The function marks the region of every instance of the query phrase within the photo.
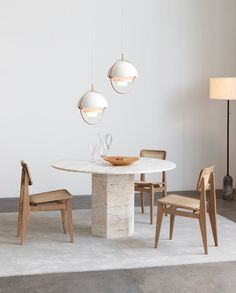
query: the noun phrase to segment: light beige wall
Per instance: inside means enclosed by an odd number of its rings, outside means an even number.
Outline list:
[[[32,192],[59,187],[65,187],[75,194],[90,194],[90,175],[64,173],[52,169],[50,165],[53,161],[63,158],[84,158],[89,156],[88,143],[95,141],[98,131],[110,131],[113,136],[113,154],[137,154],[141,148],[167,148],[169,159],[177,163],[177,168],[168,175],[169,190],[194,189],[199,168],[212,164],[216,165],[218,188],[225,173],[225,102],[208,100],[208,76],[236,76],[236,43],[235,36],[236,20],[235,16],[236,0],[152,0],[140,1],[130,0],[124,1],[124,54],[138,69],[139,75],[133,91],[126,95],[117,95],[111,88],[106,76],[109,66],[121,55],[121,2],[112,0],[62,1],[55,0],[27,1],[0,1],[0,135],[1,139],[0,166],[0,196],[13,196],[18,194],[20,175],[19,161],[23,159],[28,160],[31,166],[35,184],[32,188]],[[92,127],[84,124],[76,107],[79,97],[90,87],[91,23],[93,23],[94,39],[94,72],[95,86],[108,100],[109,108],[102,123]],[[231,175],[236,176],[236,155],[234,151],[236,144],[234,127],[236,120],[236,103],[232,102],[231,129]]]

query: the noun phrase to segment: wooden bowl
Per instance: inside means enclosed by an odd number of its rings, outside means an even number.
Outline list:
[[[117,166],[126,166],[131,164],[140,159],[138,158],[140,157],[133,157],[117,156],[110,156],[108,157],[103,157],[104,160],[110,162],[112,165]]]

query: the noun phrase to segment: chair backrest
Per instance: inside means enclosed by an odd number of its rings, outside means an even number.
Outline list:
[[[208,167],[201,170],[200,173],[197,185],[197,189],[200,193],[200,212],[203,211],[205,212],[207,210],[206,197],[206,191],[210,189],[209,207],[215,206],[215,210],[216,208],[216,200],[215,183],[214,166],[210,166],[212,167]]]
[[[152,158],[165,160],[167,152],[164,150],[154,150],[148,149],[144,149],[140,151],[140,157]],[[166,183],[166,171],[162,172],[162,182],[165,183]],[[142,180],[140,181],[145,181],[145,174],[141,174],[140,179]]]
[[[30,171],[27,163],[23,161],[21,161],[22,170],[21,174],[21,178],[20,195],[21,201],[22,201],[26,200],[29,204],[29,185],[32,185],[33,183]]]
[[[22,159],[21,163],[22,169],[22,173],[24,173],[24,175],[25,175],[28,182],[28,185],[32,185],[33,183],[31,173],[29,169],[28,164],[24,161]]]
[[[199,177],[197,185],[197,190],[200,191],[201,191],[202,187],[202,181],[203,183],[205,192],[206,190],[210,190],[212,186],[212,179],[214,176],[214,172],[215,166],[212,166],[210,167],[205,168],[200,171]]]
[[[140,151],[140,157],[144,157],[151,158],[161,159],[165,160],[166,158],[166,151],[164,150],[156,150],[144,149]]]

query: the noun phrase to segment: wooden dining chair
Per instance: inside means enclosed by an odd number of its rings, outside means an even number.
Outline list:
[[[175,216],[180,216],[185,217],[194,218],[199,220],[200,227],[205,254],[208,254],[207,233],[206,215],[208,211],[212,230],[215,246],[218,246],[217,224],[216,219],[216,198],[215,185],[214,166],[212,166],[201,170],[198,181],[197,185],[197,189],[200,193],[200,199],[190,198],[190,197],[171,194],[164,198],[158,200],[156,229],[155,242],[154,248],[157,248],[160,235],[161,226],[164,213],[170,214],[170,224],[169,239],[171,240],[173,237],[173,232]],[[206,197],[206,191],[209,190],[209,201],[207,204]]]
[[[20,243],[23,244],[25,238],[27,226],[29,219],[30,212],[43,211],[49,211],[60,210],[61,212],[63,228],[64,233],[67,233],[67,222],[70,236],[71,243],[74,241],[74,234],[72,220],[72,207],[71,203],[72,199],[72,196],[67,190],[63,189],[41,193],[29,195],[29,186],[33,184],[31,175],[27,162],[21,161],[22,170],[21,177],[20,197],[19,202],[18,224],[17,231],[17,237],[20,237]]]
[[[154,223],[153,222],[153,218],[154,198],[155,192],[162,192],[164,197],[165,196],[167,195],[166,182],[166,171],[162,172],[162,181],[160,182],[153,182],[145,181],[145,174],[141,174],[140,179],[140,181],[135,181],[134,189],[136,192],[140,192],[141,208],[141,212],[144,213],[145,192],[149,194],[150,202],[150,224]],[[144,157],[151,158],[166,160],[166,151],[164,150],[156,150],[142,149],[140,153],[140,157]]]

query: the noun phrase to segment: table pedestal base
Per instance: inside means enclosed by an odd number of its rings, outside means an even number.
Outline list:
[[[134,231],[134,175],[116,175],[92,174],[92,234],[96,236],[107,238],[118,238],[130,236]]]

